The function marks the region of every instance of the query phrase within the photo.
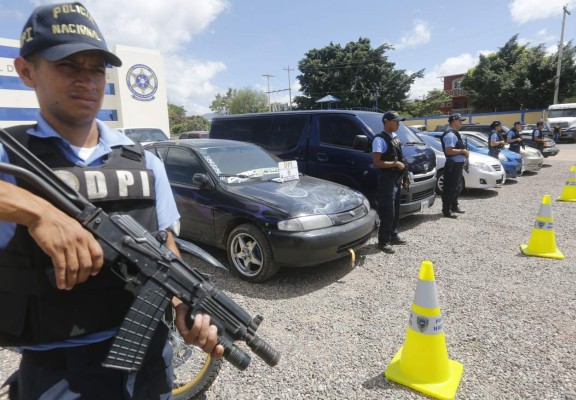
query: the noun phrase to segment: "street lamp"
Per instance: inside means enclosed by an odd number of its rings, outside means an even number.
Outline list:
[[[555,84],[554,99],[553,104],[557,104],[558,102],[559,84],[560,80],[561,68],[561,64],[563,48],[563,40],[565,24],[566,14],[571,15],[567,8],[567,3],[563,8],[563,18],[561,34],[558,53],[557,73],[556,74]]]

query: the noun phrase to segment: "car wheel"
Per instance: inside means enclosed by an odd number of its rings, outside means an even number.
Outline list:
[[[229,261],[235,273],[242,279],[249,282],[262,282],[269,279],[276,274],[279,268],[274,261],[270,245],[267,239],[258,227],[251,224],[242,224],[235,228],[230,234],[227,241],[227,253]]]
[[[442,170],[437,172],[436,187],[435,189],[437,194],[442,194],[444,185],[444,171]]]
[[[436,187],[435,189],[437,194],[442,194],[444,186],[444,171],[442,170],[438,172],[437,173]],[[465,187],[465,182],[463,177],[461,177],[461,179],[459,187],[459,193],[460,195],[463,191]]]

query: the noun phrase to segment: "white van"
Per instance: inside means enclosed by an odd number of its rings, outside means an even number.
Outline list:
[[[552,131],[555,124],[559,124],[561,130],[559,140],[565,140],[576,141],[576,131],[572,130],[567,131],[568,128],[576,123],[576,103],[565,103],[563,104],[558,104],[550,105],[547,110],[547,118],[546,122]]]

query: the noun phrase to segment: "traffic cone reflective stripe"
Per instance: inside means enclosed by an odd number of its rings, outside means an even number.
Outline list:
[[[530,239],[527,245],[525,244],[520,245],[521,252],[526,255],[557,259],[564,259],[564,255],[557,249],[555,238],[550,195],[544,195],[540,209],[534,225]]]
[[[576,202],[576,166],[572,166],[570,170],[570,174],[567,180],[561,196],[556,199],[559,201]]]
[[[404,344],[398,351],[385,372],[386,378],[436,398],[443,399],[453,399],[457,390],[463,371],[463,365],[447,358],[448,356],[443,328],[443,322],[439,306],[433,268],[433,264],[429,261],[424,261],[420,269],[419,280],[411,310],[407,332]]]

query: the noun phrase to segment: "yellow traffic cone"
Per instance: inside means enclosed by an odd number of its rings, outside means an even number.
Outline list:
[[[423,261],[420,269],[419,280],[411,310],[408,328],[404,344],[395,355],[384,374],[386,378],[438,399],[454,399],[463,371],[463,365],[459,362],[448,359],[445,337],[443,330],[443,322],[438,303],[436,285],[432,261]]]
[[[523,244],[519,246],[524,255],[558,259],[564,259],[564,255],[557,249],[553,227],[553,221],[550,195],[544,195],[543,197],[541,206],[533,228],[531,236],[527,245]]]
[[[576,166],[572,166],[570,170],[570,174],[567,180],[561,196],[556,199],[557,201],[561,201],[576,202]]]

